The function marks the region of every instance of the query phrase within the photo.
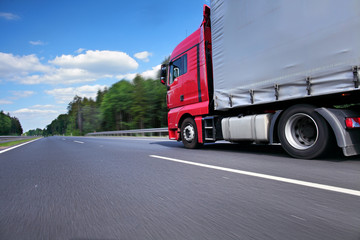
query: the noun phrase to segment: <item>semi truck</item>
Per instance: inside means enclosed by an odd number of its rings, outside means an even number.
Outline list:
[[[161,83],[167,86],[168,126],[169,138],[182,142],[186,148],[198,148],[207,143],[223,140],[235,143],[242,143],[280,145],[292,157],[306,159],[317,158],[340,148],[345,156],[360,154],[360,95],[359,82],[360,52],[360,2],[356,0],[270,0],[212,0],[210,6],[204,5],[203,12],[203,19],[199,28],[176,46],[170,57],[169,63],[161,66]]]

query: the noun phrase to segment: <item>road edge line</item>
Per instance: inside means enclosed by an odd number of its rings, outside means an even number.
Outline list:
[[[176,162],[202,167],[218,170],[235,173],[243,175],[251,176],[266,179],[298,185],[310,187],[324,190],[347,194],[360,197],[360,191],[351,189],[349,189],[322,184],[287,178],[281,177],[252,172],[234,169],[205,164],[176,159],[175,158],[171,158],[155,155],[149,155],[149,157],[161,159]]]
[[[16,145],[12,147],[7,148],[3,150],[0,150],[0,154],[1,154],[3,153],[14,149],[27,144],[38,140],[42,138],[38,138],[33,140],[17,145]]]

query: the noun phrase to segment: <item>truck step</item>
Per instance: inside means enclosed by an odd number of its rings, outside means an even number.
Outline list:
[[[214,117],[207,117],[203,118],[204,133],[205,141],[216,141],[216,130],[214,121]]]

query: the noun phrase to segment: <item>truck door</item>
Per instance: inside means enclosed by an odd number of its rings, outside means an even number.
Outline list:
[[[198,78],[199,70],[198,57],[198,53],[199,49],[196,44],[195,46],[188,50],[186,55],[184,55],[184,67],[186,68],[186,72],[183,79],[182,86],[183,101],[183,105],[188,105],[200,102],[200,92]]]
[[[184,105],[183,103],[184,99],[184,94],[182,88],[184,80],[184,75],[187,71],[187,59],[186,55],[183,55],[173,61],[168,65],[170,65],[169,76],[169,81],[168,83],[169,89],[167,93],[168,107],[170,109]]]

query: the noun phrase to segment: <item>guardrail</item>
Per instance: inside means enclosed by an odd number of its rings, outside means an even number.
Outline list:
[[[7,138],[15,138],[24,137],[22,136],[0,136],[0,139]]]
[[[150,129],[141,129],[131,130],[111,131],[99,132],[89,133],[84,136],[151,136],[149,137],[156,136],[168,136],[168,128],[152,128]]]
[[[8,142],[13,141],[26,139],[30,138],[34,138],[34,136],[31,137],[27,136],[0,136],[0,143]]]

